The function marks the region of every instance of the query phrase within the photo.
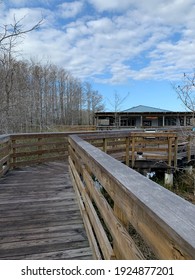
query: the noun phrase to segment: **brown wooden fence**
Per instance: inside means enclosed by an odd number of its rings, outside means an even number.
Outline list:
[[[164,161],[170,166],[177,167],[177,159],[178,143],[177,134],[175,133],[160,132],[156,133],[148,133],[136,131],[117,131],[113,132],[89,135],[82,135],[82,138],[118,160],[125,162],[132,167],[134,167],[136,159],[140,158],[139,154],[142,153],[142,159],[149,160],[153,160]],[[187,141],[185,144],[187,145]]]
[[[125,165],[116,160],[99,149],[93,146],[76,135],[68,137],[70,145],[69,150],[69,162],[72,179],[90,240],[97,259],[144,259],[144,255],[141,248],[138,246],[129,233],[129,226],[133,227],[145,242],[151,249],[157,258],[162,259],[195,259],[195,206],[177,196],[173,193],[146,178]],[[111,203],[110,204],[102,193],[102,188],[107,193]]]
[[[68,158],[68,135],[78,133],[80,132],[74,132],[69,132],[37,133],[13,134],[0,136],[0,176],[6,173],[9,168],[14,168],[34,164],[50,161],[60,160],[64,160]]]
[[[129,232],[129,226],[133,228],[150,248],[158,259],[195,259],[195,209],[193,205],[141,175],[112,157],[122,153],[127,164],[135,157],[140,148],[143,154],[160,154],[165,153],[168,163],[175,162],[178,140],[174,133],[150,134],[135,132],[102,132],[77,135],[73,133],[40,133],[4,135],[0,136],[0,176],[4,175],[8,169],[47,161],[62,160],[68,158],[68,145],[69,147],[69,159],[71,176],[90,241],[97,259],[145,259],[143,251],[132,238]]]
[[[0,138],[0,177],[2,176],[9,170],[10,166],[10,161],[11,147],[11,143],[10,136],[5,135],[1,135]]]
[[[178,158],[180,159],[186,157],[189,162],[193,151],[192,144],[192,137],[188,137],[185,141],[177,139],[177,133],[145,133],[133,130],[135,131],[131,131],[91,132],[67,132],[14,134],[0,136],[0,176],[6,173],[8,169],[37,163],[62,159],[67,159],[68,153],[68,136],[71,134],[79,134],[84,139],[101,150],[132,167],[134,167],[136,160],[139,160],[139,154],[142,153],[142,159],[148,160],[165,161],[168,166],[176,167]]]

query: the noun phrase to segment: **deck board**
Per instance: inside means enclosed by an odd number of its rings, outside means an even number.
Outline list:
[[[88,259],[93,259],[92,251],[90,247],[84,227],[82,219],[68,172],[68,163],[58,162],[53,163],[41,164],[36,166],[21,168],[11,171],[9,171],[7,175],[0,179],[0,259]]]

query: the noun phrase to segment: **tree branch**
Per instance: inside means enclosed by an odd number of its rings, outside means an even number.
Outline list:
[[[4,25],[2,28],[4,33],[0,34],[0,47],[7,39],[20,37],[21,36],[39,28],[43,22],[43,18],[30,28],[28,29],[22,29],[22,25],[21,22],[24,18],[24,17],[20,20],[16,21],[15,16],[14,19],[14,23],[9,25]],[[9,27],[10,25],[10,29]]]

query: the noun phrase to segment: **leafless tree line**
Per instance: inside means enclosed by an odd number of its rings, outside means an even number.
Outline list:
[[[48,63],[45,65],[31,61],[26,61],[17,59],[14,50],[16,44],[18,44],[17,39],[29,32],[40,27],[41,21],[31,28],[27,30],[23,29],[19,21],[14,21],[13,25],[1,27],[0,36],[0,133],[23,132],[42,131],[57,125],[76,125],[85,124],[89,125],[93,124],[93,115],[95,111],[103,110],[103,99],[100,93],[94,90],[90,83],[80,81],[64,69]]]
[[[68,125],[93,124],[93,115],[95,111],[103,110],[102,96],[97,91],[93,90],[89,83],[83,83],[78,79],[74,77],[67,71],[51,64],[46,65],[42,65],[32,62],[21,61],[15,60],[11,55],[0,56],[0,78],[1,82],[0,93],[0,133],[17,132],[42,131],[57,125]]]

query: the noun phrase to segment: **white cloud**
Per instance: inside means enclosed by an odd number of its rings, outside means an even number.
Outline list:
[[[31,51],[29,46],[24,47],[32,53],[38,52],[40,57],[46,54],[52,61],[68,69],[75,75],[81,78],[92,77],[98,82],[98,76],[106,72],[110,78],[103,81],[109,83],[122,83],[129,78],[136,79],[147,79],[152,78],[165,79],[173,76],[178,67],[185,67],[186,63],[189,63],[190,56],[193,52],[193,48],[188,48],[188,42],[186,41],[182,49],[182,41],[177,46],[170,42],[164,43],[167,38],[172,34],[172,27],[162,26],[159,25],[153,26],[153,20],[145,18],[142,24],[129,20],[130,13],[123,16],[119,16],[112,19],[106,17],[92,20],[81,20],[69,25],[65,32],[49,28],[39,33],[39,38],[29,36],[28,40],[28,44],[32,46]],[[147,65],[142,67],[136,71],[135,59],[137,56],[140,60],[143,52],[147,52],[145,56],[148,60]],[[137,21],[142,17],[137,13]],[[189,55],[185,52],[188,49]],[[129,65],[125,62],[128,61]],[[171,62],[167,64],[167,61]]]
[[[12,24],[14,19],[17,21],[21,21],[21,24],[27,28],[38,22],[42,17],[43,10],[38,9],[22,8],[18,9],[14,8],[13,9],[9,9],[1,20],[2,22],[3,20],[4,24]]]
[[[81,12],[83,7],[83,3],[80,1],[76,1],[74,2],[67,2],[63,3],[58,6],[60,10],[60,16],[66,18],[71,18],[76,16]]]
[[[87,22],[87,26],[94,31],[92,32],[94,33],[108,33],[112,32],[114,27],[115,27],[113,21],[111,19],[104,17],[102,18],[101,18],[97,20],[95,19],[96,20],[91,20]]]
[[[73,75],[83,78],[91,77],[95,80],[108,83],[121,83],[130,78],[135,80],[148,79],[170,79],[174,78],[185,69],[194,68],[195,60],[195,23],[194,19],[195,9],[194,0],[173,0],[123,1],[88,0],[98,11],[115,10],[124,12],[120,13],[112,12],[112,16],[108,16],[106,13],[86,14],[83,17],[84,8],[84,1],[76,1],[57,4],[53,10],[39,8],[31,8],[11,9],[5,12],[0,11],[0,23],[8,23],[12,22],[14,14],[19,19],[25,16],[23,24],[28,26],[39,20],[42,13],[45,17],[45,23],[41,30],[28,34],[22,45],[18,47],[24,50],[24,57],[36,57],[41,60],[43,59],[48,60],[71,71]],[[105,73],[106,79],[102,78]]]
[[[115,10],[119,11],[123,11],[130,7],[134,1],[128,0],[112,0],[108,1],[104,0],[88,0],[88,2],[94,6],[97,10],[101,12],[104,11]]]

